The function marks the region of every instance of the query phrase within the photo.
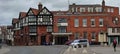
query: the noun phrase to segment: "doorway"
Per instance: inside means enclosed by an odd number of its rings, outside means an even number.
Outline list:
[[[55,37],[55,44],[57,45],[61,45],[65,44],[66,41],[68,41],[68,36],[58,36],[60,37]]]
[[[41,45],[45,45],[46,43],[46,36],[41,36]]]

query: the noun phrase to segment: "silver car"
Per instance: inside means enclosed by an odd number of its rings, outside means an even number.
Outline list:
[[[76,48],[81,47],[88,47],[89,45],[88,39],[78,39],[76,40],[75,40],[70,44],[71,46]]]

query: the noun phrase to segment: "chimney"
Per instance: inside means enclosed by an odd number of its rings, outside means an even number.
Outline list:
[[[103,0],[102,3],[102,12],[105,12],[105,1]]]
[[[102,6],[105,6],[105,1],[103,0],[102,2]]]
[[[42,6],[41,2],[39,2],[38,7],[39,12],[41,10],[43,5]]]

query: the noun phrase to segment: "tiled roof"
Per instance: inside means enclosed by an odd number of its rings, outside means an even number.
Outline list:
[[[20,18],[22,18],[26,17],[26,14],[28,13],[24,12],[20,12]]]
[[[34,15],[37,15],[39,12],[39,10],[34,8],[31,8],[32,12],[33,10]]]
[[[18,19],[17,18],[13,18],[12,24],[13,22],[13,24],[18,22]]]

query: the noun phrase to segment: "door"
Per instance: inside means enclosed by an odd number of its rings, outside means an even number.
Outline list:
[[[55,37],[55,44],[60,45],[64,45],[67,40],[68,42],[68,37],[66,36],[61,36],[59,37]]]

